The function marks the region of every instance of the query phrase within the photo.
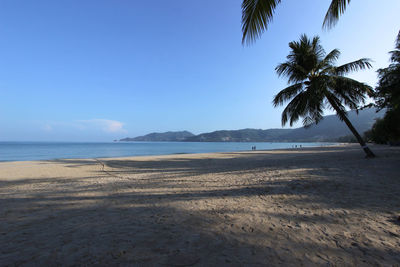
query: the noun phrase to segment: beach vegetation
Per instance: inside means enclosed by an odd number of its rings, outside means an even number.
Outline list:
[[[345,76],[354,71],[372,68],[370,59],[364,58],[339,66],[334,65],[340,56],[340,51],[336,48],[327,54],[320,43],[320,39],[317,35],[311,39],[303,34],[298,41],[289,42],[289,46],[291,50],[287,58],[286,62],[280,64],[275,68],[278,76],[287,77],[289,86],[278,93],[273,100],[274,107],[280,106],[289,101],[282,113],[282,125],[290,124],[290,127],[302,117],[304,127],[309,127],[314,124],[318,124],[323,118],[323,113],[326,108],[332,109],[336,114],[348,127],[362,147],[368,157],[376,157],[373,153],[350,121],[347,113],[346,108],[357,110],[361,104],[365,104],[366,96],[372,93],[372,88],[368,85]]]
[[[368,134],[371,140],[377,143],[381,143],[400,144],[400,69],[400,30],[395,41],[395,50],[390,52],[390,65],[386,68],[378,69],[378,77],[379,79],[377,88],[375,89],[374,96],[378,110],[386,109],[385,116],[381,119],[376,121],[371,130]]]

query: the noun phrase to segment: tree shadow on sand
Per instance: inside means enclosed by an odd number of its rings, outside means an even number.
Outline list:
[[[101,159],[104,166],[92,160],[59,160],[42,164],[54,163],[73,168],[90,164],[94,165],[93,176],[70,179],[62,177],[0,181],[1,242],[0,265],[128,265],[155,266],[227,265],[232,266],[254,265],[332,265],[395,264],[400,261],[398,238],[398,225],[391,221],[394,214],[389,213],[399,209],[399,199],[400,180],[392,173],[400,159],[398,150],[379,149],[380,159],[364,160],[359,149],[341,153],[340,149],[328,149],[323,153],[332,153],[328,160],[320,160],[321,154],[315,154],[313,149],[306,149],[292,153],[274,154],[267,152],[232,154],[226,152],[222,158],[195,158],[185,157],[163,158],[159,160],[133,159]],[[380,234],[386,239],[378,241],[369,236],[376,233],[376,228],[360,229],[369,235],[363,236],[349,228],[357,226],[355,220],[368,219],[371,214],[378,213],[387,214],[387,221],[379,222]],[[375,242],[388,242],[385,247]],[[313,235],[319,237],[311,239],[306,235]],[[289,206],[299,208],[287,210]],[[359,164],[363,168],[355,169]]]

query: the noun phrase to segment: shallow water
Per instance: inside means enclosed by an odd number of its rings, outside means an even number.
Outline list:
[[[118,157],[156,155],[178,154],[183,153],[196,153],[229,152],[251,150],[251,146],[256,146],[257,150],[267,150],[298,147],[314,147],[332,145],[335,143],[272,143],[264,142],[260,143],[256,142],[165,142],[119,142],[97,143],[61,142],[0,142],[0,161],[45,160],[67,158],[95,158]]]

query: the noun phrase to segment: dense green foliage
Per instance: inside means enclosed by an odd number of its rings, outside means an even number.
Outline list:
[[[253,41],[261,35],[264,30],[266,30],[269,24],[272,20],[275,10],[278,4],[280,4],[281,0],[243,0],[242,5],[242,20],[243,42],[247,42],[249,43]],[[347,6],[351,0],[331,0],[331,3],[327,12],[324,20],[323,25],[326,28],[332,27],[338,20],[341,14],[343,14]]]
[[[400,143],[400,31],[396,41],[395,50],[390,52],[391,58],[390,57],[391,64],[386,68],[378,70],[379,83],[374,94],[378,108],[382,109],[386,107],[387,111],[383,119],[377,120],[370,132],[366,133],[368,138],[377,143]]]
[[[387,108],[391,110],[395,110],[400,109],[400,31],[399,31],[396,42],[395,50],[390,52],[391,58],[390,57],[391,64],[387,68],[379,69],[378,74],[379,81],[378,86],[376,90],[375,96],[377,100],[377,104],[379,108]]]
[[[354,109],[358,109],[359,105],[365,103],[366,95],[372,93],[371,87],[365,84],[343,76],[354,71],[371,68],[370,60],[364,58],[339,66],[334,65],[340,55],[339,50],[335,49],[327,54],[322,47],[318,36],[310,40],[306,35],[302,35],[299,41],[290,42],[289,46],[291,50],[287,57],[287,61],[277,66],[276,71],[279,76],[285,76],[288,80],[289,86],[278,93],[274,98],[273,102],[274,106],[279,106],[289,101],[282,114],[282,125],[288,124],[292,125],[301,118],[305,127],[315,124],[322,120],[323,111],[326,107],[334,110],[339,118],[344,121],[365,151],[368,157],[374,156],[348,118],[346,108]]]
[[[400,145],[400,141],[400,112],[392,110],[388,110],[385,115],[383,119],[377,119],[371,130],[365,132],[365,139],[368,141],[372,141],[379,144],[387,144],[387,143]]]

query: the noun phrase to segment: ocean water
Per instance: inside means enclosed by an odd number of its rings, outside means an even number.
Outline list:
[[[165,142],[120,142],[98,143],[60,142],[0,142],[0,161],[46,160],[72,158],[97,158],[118,157],[173,154],[190,153],[230,152],[251,150],[251,146],[256,146],[257,150],[268,150],[297,147],[314,147],[332,145],[335,143],[270,143],[264,142],[260,143],[256,142]]]

